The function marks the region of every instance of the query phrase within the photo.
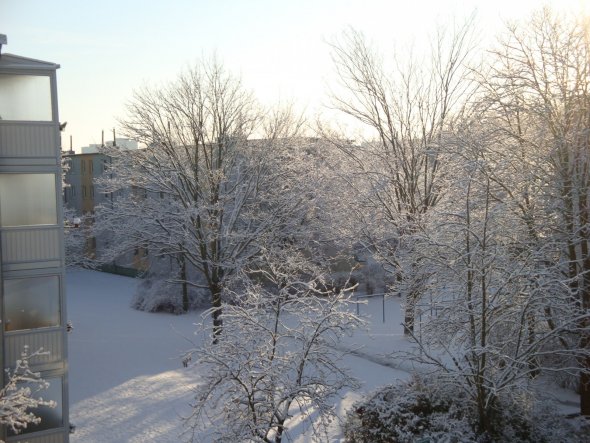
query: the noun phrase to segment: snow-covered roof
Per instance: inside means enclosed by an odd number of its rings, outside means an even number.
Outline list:
[[[0,70],[7,69],[42,70],[55,70],[60,68],[60,65],[55,63],[43,61],[31,58],[24,57],[8,53],[2,53],[0,56]]]

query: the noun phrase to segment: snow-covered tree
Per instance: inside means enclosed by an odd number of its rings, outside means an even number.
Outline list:
[[[304,154],[299,136],[302,121],[290,109],[264,112],[257,105],[251,93],[217,61],[199,63],[165,88],[145,88],[137,92],[128,105],[128,117],[120,123],[126,135],[144,145],[142,149],[128,150],[114,146],[105,148],[103,152],[112,158],[111,171],[102,183],[102,192],[118,193],[112,204],[104,205],[96,217],[97,225],[117,236],[114,243],[118,250],[140,246],[148,247],[151,255],[176,257],[180,268],[179,279],[186,283],[206,288],[210,293],[215,336],[220,333],[222,325],[221,313],[222,293],[228,279],[259,254],[261,246],[297,237],[312,201],[305,188],[312,190],[313,183],[306,182],[300,154]],[[189,278],[183,271],[188,264],[197,270],[198,278]]]
[[[493,433],[501,415],[504,401],[515,403],[520,399],[527,399],[532,389],[529,381],[543,371],[576,370],[571,365],[557,368],[548,357],[553,356],[572,361],[585,355],[579,348],[562,349],[557,345],[559,339],[580,333],[578,313],[569,306],[567,294],[561,291],[557,269],[543,267],[548,251],[532,247],[527,224],[521,214],[518,204],[505,189],[509,182],[506,176],[498,182],[508,165],[498,150],[499,144],[492,131],[486,132],[471,123],[466,133],[458,133],[454,180],[449,186],[447,195],[430,214],[429,223],[416,247],[421,250],[422,265],[429,270],[427,292],[431,305],[425,308],[437,313],[431,318],[424,318],[418,334],[412,335],[419,346],[418,361],[434,366],[441,380],[461,390],[476,412],[478,433]],[[561,319],[550,328],[543,320],[548,309]]]
[[[580,376],[581,410],[584,415],[590,415],[590,316],[590,245],[589,208],[590,190],[589,155],[590,99],[588,69],[590,49],[587,18],[557,16],[547,8],[534,15],[526,26],[509,25],[506,35],[494,52],[489,72],[481,83],[485,91],[484,105],[490,110],[486,113],[503,140],[510,140],[512,149],[503,151],[515,161],[520,158],[520,169],[513,175],[521,180],[514,180],[504,191],[517,204],[522,220],[526,222],[529,241],[528,248],[545,252],[531,278],[541,273],[553,275],[553,296],[563,302],[561,306],[548,303],[540,318],[549,329],[559,328],[560,324],[578,321],[570,334],[561,334],[560,341],[564,352],[577,353]],[[498,185],[503,181],[492,178]]]
[[[37,424],[42,420],[35,415],[35,409],[41,407],[47,407],[52,408],[56,406],[56,402],[44,400],[38,393],[49,386],[47,382],[41,378],[40,374],[32,371],[29,366],[29,360],[33,357],[44,354],[40,350],[30,354],[26,345],[20,357],[16,362],[16,366],[12,369],[6,369],[6,382],[4,386],[0,391],[0,423],[15,433],[19,433],[30,424]]]
[[[303,425],[311,427],[315,441],[328,441],[328,425],[336,418],[332,399],[342,387],[357,385],[340,362],[341,355],[336,349],[339,339],[359,325],[359,320],[349,306],[349,292],[336,293],[323,290],[325,283],[317,268],[301,252],[291,248],[276,248],[262,251],[260,259],[267,265],[250,269],[242,289],[232,294],[233,302],[223,306],[224,330],[216,345],[207,344],[186,354],[193,358],[201,376],[191,416],[186,419],[191,441],[203,431],[216,441],[234,442],[239,441],[279,442],[289,440],[291,427]]]
[[[64,205],[63,214],[64,212],[64,239],[66,266],[71,267],[76,267],[80,266],[87,267],[91,267],[95,266],[94,258],[89,255],[89,249],[88,244],[91,233],[91,227],[87,215],[78,214],[75,210]]]
[[[449,128],[470,90],[470,83],[466,81],[466,62],[471,50],[471,28],[469,22],[449,31],[440,30],[433,41],[431,58],[420,62],[413,55],[407,60],[396,59],[396,68],[389,72],[378,55],[359,32],[351,31],[344,36],[343,41],[333,45],[333,57],[342,88],[333,94],[335,107],[368,127],[374,139],[355,143],[341,142],[341,138],[331,138],[335,144],[348,155],[356,168],[355,179],[350,182],[359,193],[355,205],[360,216],[361,239],[395,277],[398,283],[396,290],[405,298],[405,333],[413,331],[415,306],[421,294],[424,280],[413,252],[413,236],[421,230],[423,217],[439,200],[444,192],[445,160],[441,150],[444,134]]]
[[[432,363],[465,389],[478,412],[480,432],[489,429],[499,395],[530,390],[527,380],[542,371],[580,373],[581,412],[588,415],[590,302],[588,211],[590,175],[588,165],[588,29],[586,20],[565,21],[545,10],[535,16],[529,26],[510,26],[505,40],[491,54],[489,66],[469,73],[479,81],[467,83],[461,69],[468,54],[464,31],[454,35],[451,45],[435,44],[436,49],[452,48],[449,57],[434,57],[436,67],[422,76],[388,77],[360,35],[352,34],[346,45],[335,48],[335,56],[342,79],[355,100],[339,97],[337,104],[341,109],[377,130],[379,141],[339,145],[359,169],[356,181],[363,197],[358,206],[363,214],[362,232],[380,260],[397,275],[396,287],[406,298],[406,330],[422,347],[421,361]],[[414,308],[418,298],[427,293],[432,301],[431,311],[440,314],[414,331]]]

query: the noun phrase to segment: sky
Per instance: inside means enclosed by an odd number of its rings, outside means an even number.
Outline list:
[[[136,89],[146,85],[157,86],[173,80],[181,72],[201,59],[216,55],[231,72],[241,77],[245,87],[252,90],[263,105],[294,101],[311,116],[325,113],[329,100],[325,94],[335,82],[329,44],[351,27],[362,32],[385,55],[411,44],[419,46],[438,25],[462,20],[475,13],[477,35],[484,45],[491,42],[507,20],[524,20],[545,3],[557,10],[590,12],[590,0],[487,0],[291,0],[112,0],[92,1],[70,0],[0,0],[0,33],[7,35],[8,43],[1,51],[61,64],[58,73],[58,93],[60,120],[68,122],[63,138],[64,149],[68,148],[71,135],[75,151],[91,143],[100,143],[102,129],[109,139],[119,119],[125,118],[125,106]]]

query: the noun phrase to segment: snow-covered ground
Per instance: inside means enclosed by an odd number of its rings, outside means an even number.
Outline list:
[[[180,417],[189,413],[193,387],[199,383],[199,376],[190,368],[182,368],[180,357],[184,351],[195,346],[189,342],[195,339],[196,324],[202,320],[199,312],[181,316],[140,312],[129,308],[130,302],[137,283],[134,279],[86,270],[68,271],[67,279],[68,319],[72,321],[75,329],[69,337],[69,362],[70,420],[77,428],[71,439],[72,443],[178,442],[183,429]],[[377,387],[407,377],[408,373],[383,364],[387,362],[386,355],[409,344],[402,334],[399,302],[395,299],[385,300],[385,322],[383,322],[382,297],[375,297],[359,307],[360,313],[369,317],[368,329],[357,332],[345,342],[345,347],[355,350],[355,355],[347,355],[342,361],[364,385],[359,392],[342,392],[342,397],[334,401],[340,416],[356,400]],[[294,434],[298,443],[310,441],[309,436],[295,427]],[[335,424],[333,441],[340,441],[339,428]]]

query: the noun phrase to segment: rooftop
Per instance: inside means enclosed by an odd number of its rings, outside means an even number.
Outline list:
[[[39,60],[20,56],[8,53],[2,53],[0,56],[0,69],[11,69],[34,70],[55,70],[60,68],[59,64]]]

